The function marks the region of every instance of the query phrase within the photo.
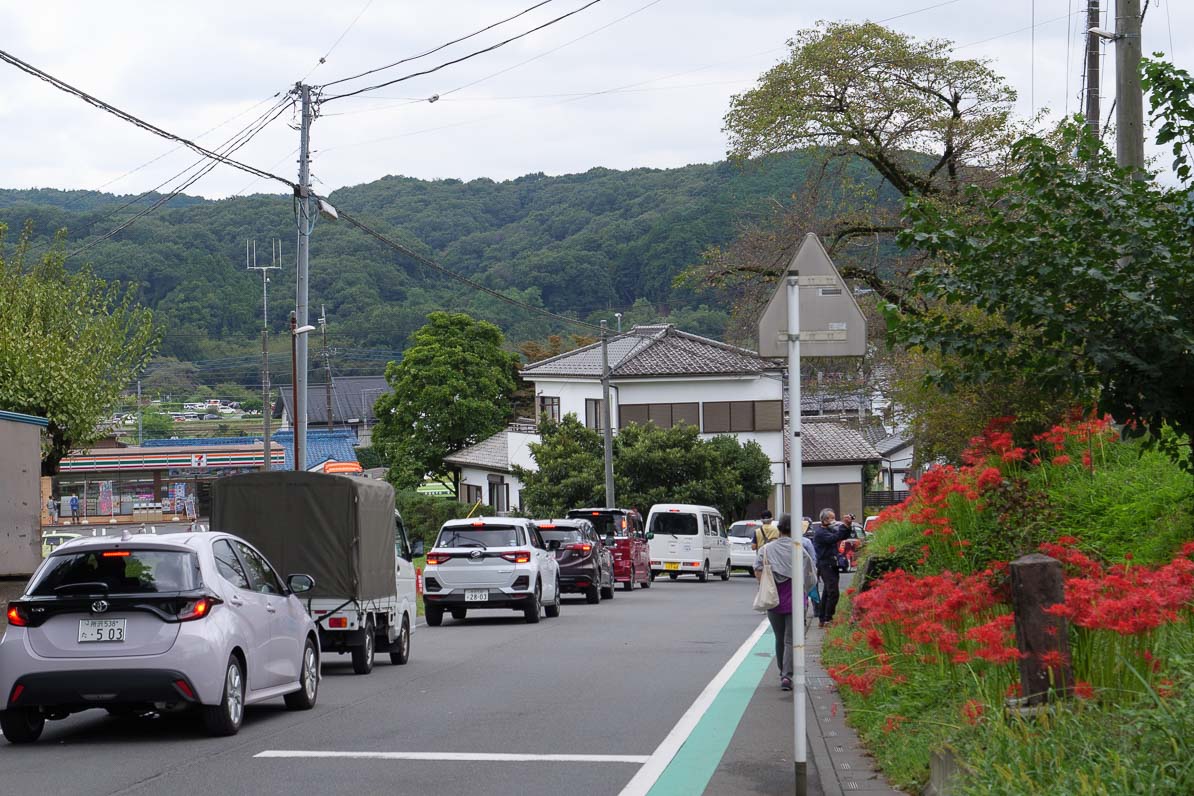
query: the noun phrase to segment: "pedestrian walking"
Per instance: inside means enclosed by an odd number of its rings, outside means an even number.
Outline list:
[[[57,502],[52,495],[47,500],[47,509],[51,525],[57,524],[58,520],[58,506]]]
[[[792,650],[793,620],[794,612],[791,525],[790,515],[784,514],[777,524],[778,535],[757,551],[754,570],[757,578],[764,569],[764,560],[771,569],[779,599],[778,605],[766,612],[772,627],[776,644],[776,662],[779,669],[781,688],[786,691],[792,689],[792,675],[793,671]],[[807,555],[802,556],[806,583],[814,582],[812,559]]]
[[[813,536],[817,572],[822,583],[822,587],[820,595],[819,626],[823,628],[832,622],[839,597],[839,587],[840,575],[837,563],[837,550],[840,543],[850,537],[851,531],[847,526],[837,522],[835,513],[832,509],[826,508],[819,513],[820,523]]]
[[[756,530],[754,539],[752,543],[752,549],[758,550],[768,542],[778,538],[779,534],[779,530],[774,522],[772,513],[768,510],[764,510],[761,515],[762,525]]]
[[[69,505],[71,513],[72,521],[77,522],[79,518],[79,500],[77,495],[71,495],[69,502]]]

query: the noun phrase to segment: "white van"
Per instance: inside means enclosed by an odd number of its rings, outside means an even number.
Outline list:
[[[731,570],[730,547],[724,522],[717,509],[707,506],[687,504],[656,504],[649,512],[646,529],[648,533],[650,553],[651,580],[664,572],[674,581],[680,574],[694,574],[700,582],[706,581],[710,573],[718,573],[722,580],[729,580]]]

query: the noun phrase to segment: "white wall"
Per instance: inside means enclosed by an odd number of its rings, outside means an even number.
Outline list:
[[[585,422],[585,413],[586,399],[602,399],[602,388],[599,381],[576,380],[538,380],[534,382],[536,397],[536,409],[538,409],[538,396],[552,396],[560,398],[560,415],[561,419],[568,414],[575,414],[582,424]],[[611,411],[616,407],[617,400],[615,395],[612,400]],[[613,426],[617,428],[616,418]]]
[[[815,485],[861,483],[862,465],[835,465],[833,466],[805,466],[802,470],[802,481],[804,485]]]
[[[909,486],[906,479],[911,476],[911,472],[914,453],[914,446],[909,446],[895,452],[890,459],[881,462],[881,484],[880,488],[885,490],[890,489],[898,491],[907,490]]]
[[[512,466],[516,465],[533,471],[537,468],[528,446],[532,442],[540,442],[539,434],[512,431],[507,432],[508,460]]]

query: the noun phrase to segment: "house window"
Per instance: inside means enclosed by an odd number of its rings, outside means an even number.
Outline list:
[[[538,405],[540,422],[549,419],[554,422],[558,423],[561,419],[560,410],[560,398],[557,396],[540,396]]]
[[[490,475],[487,477],[489,498],[488,503],[496,512],[504,512],[509,510],[509,486],[504,480],[502,476]]]
[[[475,504],[481,501],[483,497],[482,489],[480,485],[465,484],[461,484],[461,492],[462,502],[469,504]]]
[[[708,402],[703,404],[704,433],[714,434],[721,433],[761,431],[782,431],[782,401],[734,401],[732,402]]]
[[[699,404],[693,403],[624,404],[619,407],[620,428],[624,428],[632,423],[644,424],[649,421],[661,428],[670,428],[684,422],[698,427],[699,415]]]
[[[600,399],[586,399],[585,404],[585,423],[587,428],[593,429],[599,431],[603,431],[603,401]]]

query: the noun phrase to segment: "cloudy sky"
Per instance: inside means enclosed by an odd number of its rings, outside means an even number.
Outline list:
[[[880,21],[919,37],[941,37],[956,42],[958,56],[988,58],[1019,92],[1019,112],[1077,110],[1085,0],[838,0],[830,4],[773,0],[602,0],[572,17],[493,52],[384,89],[326,102],[313,130],[314,170],[319,192],[395,174],[429,178],[512,178],[529,172],[570,173],[592,168],[670,167],[721,159],[726,151],[722,120],[729,99],[784,55],[786,38],[822,18]],[[303,78],[321,85],[425,51],[523,10],[535,0],[371,0],[172,3],[47,1],[0,6],[1,49],[155,124],[215,148],[272,106],[276,94]],[[9,66],[0,63],[0,188],[50,187],[132,193],[153,188],[189,166],[197,156],[113,118]],[[431,56],[325,90],[328,95],[403,76],[485,47],[584,5],[589,0],[552,0],[529,14]],[[1144,52],[1173,52],[1177,64],[1194,70],[1194,3],[1151,0],[1144,26]],[[237,153],[238,159],[293,178],[298,137],[288,110]],[[187,191],[214,198],[275,189],[229,167],[219,167]],[[1114,91],[1113,55],[1108,47],[1103,84],[1105,114]]]

